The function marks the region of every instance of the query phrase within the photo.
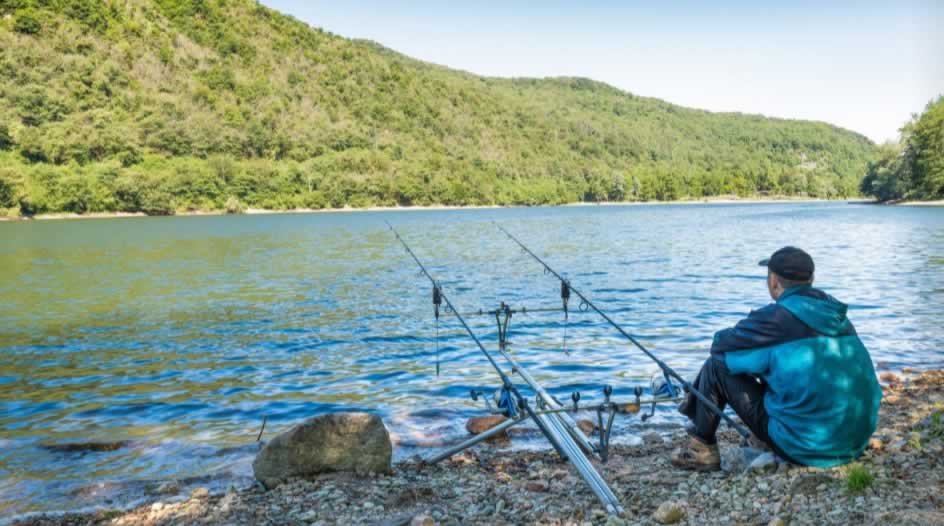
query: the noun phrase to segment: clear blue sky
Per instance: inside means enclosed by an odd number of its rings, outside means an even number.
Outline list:
[[[341,36],[369,39],[418,59],[489,76],[582,76],[602,81],[636,94],[661,98],[677,104],[716,111],[739,111],[781,117],[821,120],[860,132],[878,142],[897,138],[897,130],[914,112],[920,112],[930,99],[944,92],[944,0],[872,2],[793,2],[775,5],[758,2],[568,2],[564,1],[518,2],[371,1],[263,0],[264,4]]]

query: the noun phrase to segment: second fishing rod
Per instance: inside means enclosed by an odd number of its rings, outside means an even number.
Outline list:
[[[621,326],[608,315],[594,304],[590,299],[572,285],[570,281],[565,278],[551,267],[505,228],[497,223],[492,222],[497,228],[513,241],[526,253],[542,265],[546,273],[551,274],[560,281],[562,289],[572,293],[579,297],[583,305],[596,312],[622,335],[632,343],[658,366],[667,380],[671,377],[675,379],[682,385],[684,390],[697,398],[705,407],[722,418],[746,440],[751,434],[747,429],[736,422],[712,401],[694,387],[677,372],[657,357]]]

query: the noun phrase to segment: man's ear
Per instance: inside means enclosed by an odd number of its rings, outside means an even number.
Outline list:
[[[773,272],[768,271],[768,288],[771,296],[775,301],[779,297],[779,293],[782,292],[779,280],[777,278]]]

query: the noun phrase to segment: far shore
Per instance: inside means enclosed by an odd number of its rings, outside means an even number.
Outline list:
[[[284,210],[249,208],[233,215],[298,214],[364,212],[393,211],[426,211],[472,209],[525,208],[550,207],[586,207],[609,206],[613,207],[661,205],[688,205],[763,204],[821,202],[844,202],[852,204],[884,204],[902,206],[944,206],[944,200],[932,201],[914,201],[887,203],[881,203],[866,199],[826,199],[775,197],[766,198],[762,197],[738,198],[734,196],[720,196],[710,198],[670,201],[592,202],[578,202],[559,205],[448,205],[350,207],[317,209],[303,208]],[[83,214],[63,212],[21,217],[8,217],[0,216],[0,221],[20,221],[76,219],[101,219],[143,217],[152,217],[142,212],[98,212]],[[173,216],[215,216],[230,214],[225,210],[185,210],[176,212]]]

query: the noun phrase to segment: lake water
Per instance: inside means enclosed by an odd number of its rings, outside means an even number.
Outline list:
[[[836,203],[626,206],[122,219],[0,223],[0,517],[40,510],[76,509],[133,502],[161,480],[179,479],[183,491],[196,485],[218,488],[249,483],[256,436],[265,416],[267,437],[313,415],[329,411],[366,410],[382,414],[396,442],[396,456],[426,455],[465,436],[463,420],[484,410],[468,397],[469,390],[498,388],[497,376],[452,318],[440,323],[441,375],[435,375],[436,345],[429,284],[383,224],[394,223],[462,311],[495,307],[501,301],[530,308],[559,306],[559,285],[494,227],[496,220],[521,238],[671,366],[691,376],[705,357],[713,333],[769,302],[759,260],[786,243],[805,247],[817,261],[817,284],[850,305],[850,315],[880,369],[944,368],[944,209],[870,206]],[[611,384],[623,399],[638,385],[648,388],[656,367],[593,314],[573,312],[568,328],[568,354],[562,351],[562,314],[554,312],[513,317],[510,337],[516,357],[553,393],[565,399],[576,389],[588,400],[600,399],[602,385]],[[60,451],[50,444],[129,441],[114,451]],[[638,418],[617,417],[614,441],[632,441],[644,427]],[[494,320],[483,316],[468,320],[487,345],[495,346]],[[682,421],[667,405],[647,424],[659,429]],[[525,438],[515,447],[543,447],[539,438]]]

